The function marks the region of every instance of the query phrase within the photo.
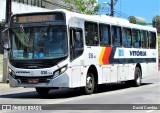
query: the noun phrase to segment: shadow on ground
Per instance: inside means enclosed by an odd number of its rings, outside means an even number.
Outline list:
[[[43,96],[38,95],[36,91],[29,92],[17,93],[12,94],[0,95],[0,98],[11,98],[22,99],[20,98],[25,99],[30,99],[28,98],[33,99],[53,99],[68,98],[80,96],[85,94],[79,89],[74,89],[62,88],[60,89],[56,89],[56,90],[54,89],[50,90],[49,94],[45,96],[41,97]],[[132,87],[126,85],[123,83],[109,83],[111,84],[100,85],[102,86],[98,87],[98,91],[95,93],[97,94],[106,92],[115,91],[123,89],[127,89]],[[146,85],[150,85],[153,83],[141,83],[143,84],[139,87],[142,87]]]

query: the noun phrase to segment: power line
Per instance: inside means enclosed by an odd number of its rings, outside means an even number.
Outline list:
[[[126,17],[127,17],[131,16],[127,14],[115,9],[114,12],[118,14],[122,15]]]

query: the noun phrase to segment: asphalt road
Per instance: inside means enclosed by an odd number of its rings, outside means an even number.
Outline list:
[[[52,104],[61,104],[59,105],[68,104],[72,104],[73,106],[77,104],[82,104],[80,105],[89,104],[109,104],[107,105],[113,104],[117,104],[120,106],[124,106],[129,107],[126,105],[131,104],[135,104],[135,106],[139,104],[160,104],[160,71],[158,75],[153,75],[142,80],[142,85],[139,87],[129,87],[122,83],[112,84],[108,84],[101,90],[94,94],[90,95],[83,95],[80,91],[80,90],[67,89],[51,90],[48,96],[44,97],[39,96],[36,92],[35,89],[29,88],[9,88],[8,85],[0,83],[0,104]],[[160,112],[160,111],[154,110],[131,110],[133,111],[124,110],[126,111],[120,110],[119,111],[115,110],[119,106],[110,106],[114,109],[110,111],[111,110],[104,111],[100,109],[94,110],[88,110],[84,112],[93,113],[97,112],[120,113],[149,113],[156,113]],[[54,112],[70,112],[75,113],[75,112],[79,113],[85,111],[77,110],[79,111],[71,110],[63,111],[57,110]],[[7,113],[14,112],[12,111],[0,111],[0,113],[2,112]],[[53,107],[49,105],[48,109],[53,109]],[[43,111],[37,111],[37,113],[40,112],[40,113]],[[53,111],[46,111],[47,113]],[[71,109],[75,109],[72,106]],[[22,112],[20,111],[15,111],[18,112]],[[75,106],[78,107],[80,106]]]

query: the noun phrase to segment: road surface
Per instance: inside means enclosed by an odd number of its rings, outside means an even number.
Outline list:
[[[153,75],[142,80],[142,85],[139,87],[129,87],[122,83],[112,84],[108,84],[101,90],[97,93],[90,95],[83,95],[80,91],[80,90],[67,89],[51,90],[48,96],[44,97],[39,96],[36,92],[35,89],[29,88],[9,88],[8,84],[0,84],[0,104],[52,104],[61,104],[59,105],[68,104],[74,105],[79,104],[77,105],[82,104],[82,105],[86,104],[90,105],[91,104],[109,104],[107,105],[113,104],[117,104],[120,106],[125,104],[127,109],[127,105],[130,104],[136,105],[141,104],[160,104],[160,71],[158,75]],[[125,111],[122,110],[118,111],[113,109],[119,109],[114,107],[116,106],[112,106],[113,110],[109,111],[107,109],[107,112],[111,113],[131,113],[156,113],[160,112],[160,111],[154,110],[135,110],[129,111],[125,110]],[[87,110],[87,108],[85,109],[88,111],[84,111],[89,113],[106,112],[100,109],[94,110]],[[70,112],[74,113],[75,112],[79,113],[83,111],[80,110],[76,111],[75,110],[71,110],[63,111],[57,110],[57,112]],[[12,111],[1,111],[5,113],[9,113]],[[52,108],[52,106],[49,106],[49,109],[53,109]],[[46,112],[52,112],[51,110],[49,111]],[[37,112],[43,112],[41,111],[37,111]],[[74,109],[72,106],[71,109],[73,108]]]

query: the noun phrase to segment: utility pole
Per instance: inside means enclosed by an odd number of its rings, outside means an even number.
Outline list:
[[[114,0],[111,0],[111,12],[110,16],[114,16]]]
[[[6,0],[6,9],[5,22],[6,24],[10,24],[9,23],[11,16],[12,12],[11,11],[12,4],[12,0]]]
[[[3,59],[3,78],[2,79],[3,83],[7,83],[8,81],[8,51],[4,50]],[[9,20],[10,22],[12,11],[11,13],[12,8],[11,10],[12,4],[12,0],[6,0],[6,9],[5,20],[5,24],[4,28],[7,29],[5,28],[9,27]],[[3,36],[4,36],[4,40],[8,40],[8,36],[9,36],[8,32],[5,32]]]

